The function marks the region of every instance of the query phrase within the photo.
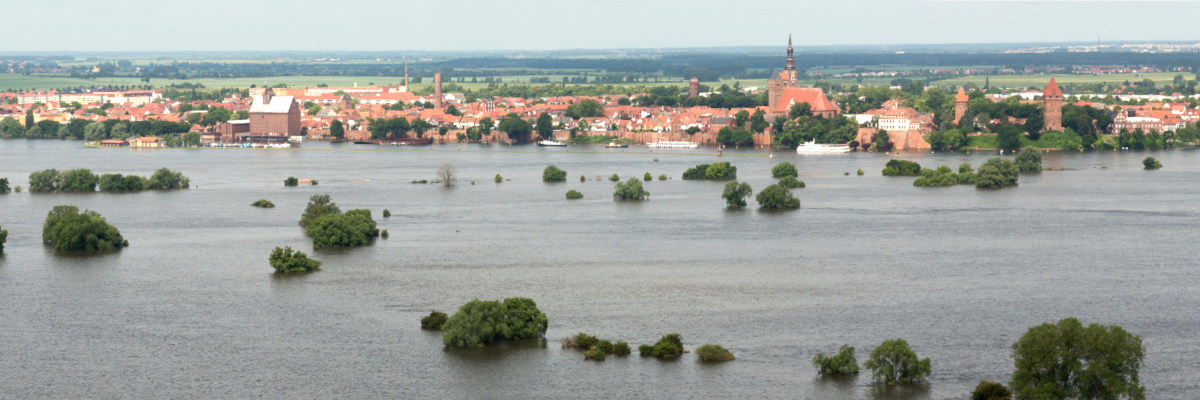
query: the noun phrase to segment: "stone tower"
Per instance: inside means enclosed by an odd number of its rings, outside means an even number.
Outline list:
[[[1052,77],[1049,82],[1043,93],[1043,120],[1044,122],[1043,131],[1062,131],[1062,109],[1063,93],[1057,85],[1055,79]]]
[[[966,94],[964,90],[960,88],[957,93],[955,97],[954,112],[954,123],[958,124],[968,108],[968,104],[969,98]]]
[[[786,50],[787,54],[787,57],[784,71],[787,79],[793,82],[797,82],[797,71],[795,65],[793,53],[792,38],[791,33],[789,33],[788,45]]]
[[[689,83],[689,97],[697,97],[699,94],[699,81],[697,77],[692,77]]]
[[[443,106],[442,81],[442,77],[441,73],[435,73],[434,80],[434,92],[433,96],[434,104],[437,109],[441,109]]]

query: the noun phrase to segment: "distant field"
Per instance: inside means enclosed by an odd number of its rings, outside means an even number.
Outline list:
[[[1160,84],[1173,82],[1173,78],[1181,73],[1175,72],[1164,72],[1162,73],[1091,75],[1064,74],[1014,75],[966,76],[936,81],[935,84],[945,84],[955,86],[959,86],[969,82],[981,87],[986,79],[991,86],[1006,88],[1026,88],[1032,86],[1040,88],[1045,86],[1052,75],[1059,84],[1079,84],[1106,83],[1120,84],[1127,80],[1131,82],[1138,82],[1149,78]],[[1186,74],[1184,78],[1192,78]]]

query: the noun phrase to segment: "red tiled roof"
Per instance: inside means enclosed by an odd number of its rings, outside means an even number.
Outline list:
[[[1043,92],[1043,97],[1053,96],[1058,97],[1062,97],[1063,93],[1062,92],[1056,83],[1055,79],[1052,77],[1049,82],[1047,86]]]
[[[955,102],[965,102],[969,101],[969,98],[965,92],[962,88],[959,88],[958,92],[955,97]]]
[[[810,105],[812,112],[819,112],[838,111],[837,107],[830,101],[826,98],[825,94],[821,88],[785,88],[779,100],[775,113],[787,113],[792,104],[806,102]]]

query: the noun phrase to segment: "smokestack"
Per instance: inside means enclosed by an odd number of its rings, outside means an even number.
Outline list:
[[[442,77],[441,73],[435,73],[434,80],[434,95],[433,93],[435,107],[439,109],[443,108],[442,101],[443,103],[442,86]]]
[[[409,92],[409,84],[408,65],[406,61],[405,62],[405,72],[404,81],[405,93]]]

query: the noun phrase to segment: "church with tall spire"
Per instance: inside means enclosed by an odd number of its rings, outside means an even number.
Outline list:
[[[822,89],[818,88],[801,88],[798,84],[798,72],[796,68],[791,34],[789,32],[788,44],[786,52],[787,56],[785,66],[782,72],[768,81],[768,113],[771,117],[778,116],[787,116],[793,104],[805,102],[809,104],[812,115],[828,118],[838,115],[839,110],[835,104],[826,97]]]

